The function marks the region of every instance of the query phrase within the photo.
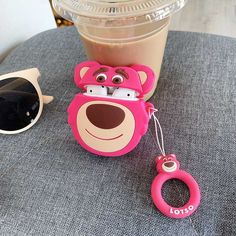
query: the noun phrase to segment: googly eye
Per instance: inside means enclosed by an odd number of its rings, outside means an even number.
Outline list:
[[[100,83],[106,82],[105,81],[107,78],[106,74],[98,74],[96,78],[96,81]]]
[[[122,76],[118,75],[116,75],[112,78],[112,82],[115,84],[121,84],[123,81],[124,80]]]
[[[164,158],[163,161],[167,161],[167,158]]]

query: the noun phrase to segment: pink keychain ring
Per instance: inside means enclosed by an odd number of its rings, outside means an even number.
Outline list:
[[[152,184],[151,191],[152,198],[155,205],[163,214],[169,217],[174,218],[184,218],[189,216],[196,210],[200,203],[200,190],[198,184],[190,174],[184,171],[179,169],[179,163],[176,158],[175,154],[169,154],[171,155],[157,157],[156,161],[157,163],[157,169],[159,173],[155,178]],[[188,202],[183,206],[178,208],[168,205],[165,201],[162,196],[162,192],[161,191],[164,183],[171,179],[177,179],[184,182],[188,186],[190,193],[190,198]]]

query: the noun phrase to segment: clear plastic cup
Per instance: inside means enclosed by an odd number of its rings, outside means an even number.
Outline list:
[[[149,99],[155,91],[160,73],[161,66],[168,33],[168,29],[171,15],[184,6],[187,0],[118,0],[114,1],[110,0],[53,0],[53,5],[57,13],[63,17],[73,22],[77,28],[83,42],[88,59],[97,61],[103,64],[113,66],[127,66],[133,64],[143,64],[152,68],[156,75],[155,85],[152,91],[146,95],[145,99]]]

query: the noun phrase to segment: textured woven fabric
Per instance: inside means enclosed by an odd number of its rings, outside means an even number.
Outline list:
[[[236,40],[219,36],[181,32],[170,32],[168,39],[163,66],[157,90],[151,100],[159,110],[158,115],[164,131],[166,152],[176,153],[182,168],[192,174],[199,183],[202,193],[201,207],[189,218],[180,220],[170,219],[162,215],[153,205],[150,195],[151,182],[156,175],[154,159],[159,153],[154,137],[154,123],[150,123],[149,130],[136,149],[123,157],[111,158],[98,157],[85,151],[77,144],[67,123],[67,107],[78,90],[73,82],[73,69],[75,65],[86,59],[75,27],[46,31],[34,37],[15,49],[0,65],[0,74],[37,66],[41,72],[40,85],[44,94],[54,95],[55,99],[53,103],[44,107],[42,116],[36,125],[26,132],[12,136],[0,135],[0,235],[43,235],[116,236],[125,235],[129,236],[186,235],[236,235],[236,156],[236,46]],[[182,184],[172,184],[172,190],[180,194],[179,199],[186,198],[186,190],[178,191]],[[179,200],[168,199],[174,204]]]

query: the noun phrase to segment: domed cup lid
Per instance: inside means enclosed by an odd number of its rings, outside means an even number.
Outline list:
[[[53,0],[53,6],[57,13],[67,20],[74,22],[76,21],[82,24],[84,22],[88,25],[90,21],[93,24],[107,24],[104,22],[112,22],[116,25],[124,25],[124,21],[126,21],[125,25],[141,24],[152,21],[156,21],[161,20],[171,15],[180,9],[186,4],[187,0],[115,0]],[[111,26],[112,24],[108,25]]]

